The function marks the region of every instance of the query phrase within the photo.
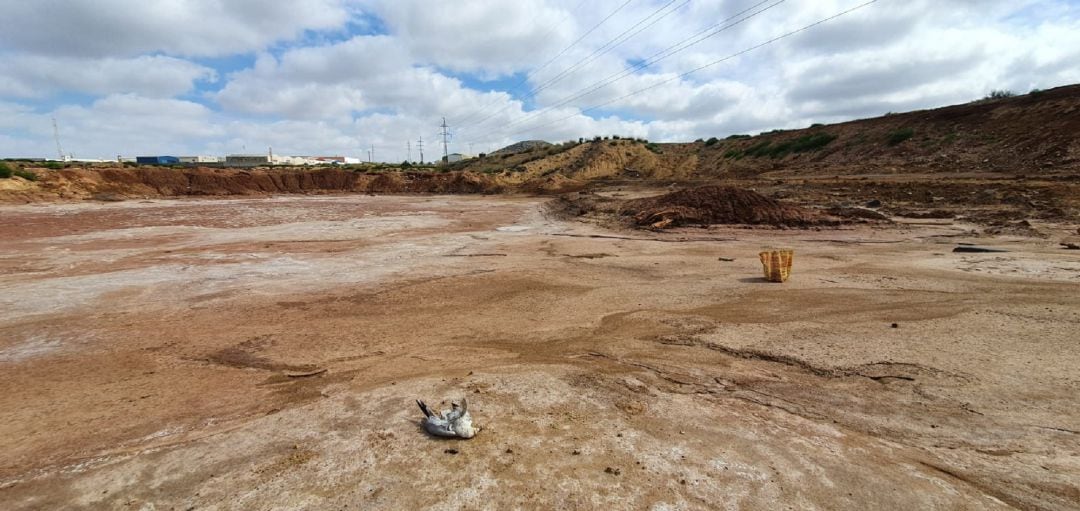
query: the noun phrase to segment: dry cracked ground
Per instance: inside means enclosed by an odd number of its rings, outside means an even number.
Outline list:
[[[972,226],[948,223],[812,230],[688,229],[665,233],[608,231],[592,225],[544,218],[540,199],[508,197],[370,197],[350,196],[0,206],[0,499],[5,509],[999,509],[1077,509],[1080,491],[1080,256],[1045,239],[977,236]],[[414,398],[445,404],[465,395],[482,433],[470,441],[434,440],[421,433]],[[794,278],[784,285],[764,282],[756,253],[769,245],[795,248]],[[952,253],[959,241],[1005,248],[1008,253]]]

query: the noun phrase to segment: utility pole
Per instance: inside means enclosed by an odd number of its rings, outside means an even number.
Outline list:
[[[54,137],[60,161],[65,161],[65,156],[62,149],[60,141],[57,123],[56,119],[52,117],[52,122],[54,130]]]
[[[419,155],[420,161],[418,162],[422,165],[424,164],[423,145],[422,135],[418,141],[418,145]]]
[[[444,157],[443,159],[444,163],[449,163],[448,158],[448,142],[450,134],[448,130],[449,126],[447,125],[445,117],[443,117],[443,121],[440,127],[442,128],[441,135],[443,140],[444,152]]]
[[[375,149],[373,144],[372,144],[370,149],[369,156],[369,163],[373,163],[374,153],[375,155]]]
[[[411,141],[407,141],[407,157],[406,162],[410,162],[411,160]]]

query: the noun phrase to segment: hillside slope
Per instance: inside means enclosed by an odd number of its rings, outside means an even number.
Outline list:
[[[690,143],[649,144],[631,139],[599,140],[535,148],[511,154],[465,161],[454,165],[453,169],[502,174],[515,181],[541,183],[558,180],[551,175],[582,182],[605,178],[656,180],[688,180],[718,177],[753,177],[775,171],[797,171],[804,174],[825,173],[829,175],[895,173],[980,172],[1034,173],[1038,172],[1073,173],[1080,168],[1080,84],[1010,98],[980,101],[972,103],[814,127]]]

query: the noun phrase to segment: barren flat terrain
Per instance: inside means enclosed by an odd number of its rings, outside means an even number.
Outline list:
[[[0,497],[4,509],[512,509],[715,509],[1077,509],[1080,491],[1080,252],[1058,248],[1056,239],[979,235],[976,227],[944,219],[894,225],[807,229],[680,228],[664,232],[614,230],[545,216],[541,198],[408,196],[292,197],[0,206]],[[420,431],[415,398],[444,405],[465,395],[481,432],[473,440],[436,440]],[[794,277],[783,285],[762,280],[758,250],[781,246],[795,249]],[[952,253],[959,242],[1007,249],[999,253]],[[1066,226],[1036,225],[1041,232],[1064,235]]]

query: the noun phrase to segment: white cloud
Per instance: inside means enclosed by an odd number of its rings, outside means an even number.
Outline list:
[[[305,30],[329,30],[343,27],[349,17],[349,10],[342,0],[305,0],[301,3],[290,0],[199,0],[154,1],[137,0],[1,0],[0,7],[0,48],[34,54],[86,57],[133,56],[143,53],[158,52],[188,56],[220,56],[260,50],[277,41],[294,39]]]
[[[185,60],[163,56],[143,56],[126,59],[109,58],[93,59],[81,59],[69,57],[50,57],[19,55],[0,59],[4,64],[5,75],[0,76],[0,96],[29,98],[42,97],[59,92],[72,92],[95,95],[102,95],[125,92],[154,97],[171,97],[191,91],[199,80],[211,81],[217,78],[214,70]]]
[[[311,2],[178,0],[169,3],[108,0],[97,2],[0,0],[0,61],[6,72],[0,79],[1,154],[51,154],[51,115],[60,118],[65,145],[82,154],[107,155],[119,152],[238,152],[242,150],[363,155],[374,144],[378,159],[404,160],[407,142],[424,136],[431,159],[438,122],[446,115],[456,135],[451,151],[487,151],[522,138],[568,139],[615,134],[662,140],[681,140],[798,126],[969,101],[1000,87],[1021,91],[1080,82],[1080,10],[1073,2],[1050,0],[882,0],[868,7],[683,78],[681,74],[861,3],[857,0],[787,2],[581,99],[556,106],[585,87],[755,4],[760,0],[697,0],[524,101],[508,92],[507,73],[533,71],[623,3],[551,0],[447,2],[439,0],[316,0]],[[667,2],[632,2],[528,81],[535,88],[590,55]],[[258,56],[251,67],[211,69],[215,63],[200,57]],[[55,98],[66,91],[92,95],[91,105],[55,105]],[[580,109],[609,102],[602,108],[582,114]],[[358,27],[377,30],[381,34],[358,33]]]
[[[427,0],[396,0],[391,2],[383,1],[367,1],[362,4],[384,20],[393,35],[420,63],[434,65],[453,71],[476,72],[489,76],[517,71],[539,65],[539,60],[551,55],[570,42],[572,26],[564,21],[572,18],[568,10],[544,0],[450,2]]]

